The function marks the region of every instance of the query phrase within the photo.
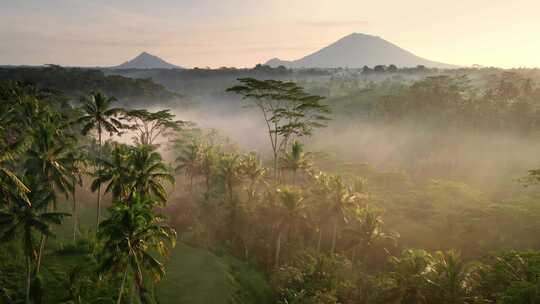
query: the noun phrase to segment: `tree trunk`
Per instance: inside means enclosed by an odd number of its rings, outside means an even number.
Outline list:
[[[28,255],[26,258],[26,287],[25,296],[26,298],[25,303],[27,304],[31,304],[30,300],[31,280],[31,259]]]
[[[249,259],[249,250],[247,242],[245,240],[243,241],[244,245],[244,258],[247,262]]]
[[[320,228],[318,229],[318,233],[317,248],[316,246],[317,250],[317,253],[320,253],[321,248],[322,236],[322,229]]]
[[[117,304],[120,304],[121,302],[124,288],[127,276],[129,267],[127,266],[126,265],[126,269],[124,273],[120,288],[119,293],[117,300]]]
[[[205,183],[206,187],[205,198],[207,200],[209,200],[210,196],[210,178],[209,174],[205,176]]]
[[[337,234],[337,230],[338,222],[337,218],[335,219],[334,220],[332,236],[331,255],[335,253],[336,244]]]
[[[236,241],[237,231],[236,227],[237,217],[237,210],[238,208],[236,202],[232,199],[229,204],[230,205],[229,224],[229,235],[230,239],[232,242]]]
[[[73,239],[74,243],[76,240],[76,236],[78,229],[78,222],[79,220],[78,215],[78,211],[76,197],[76,186],[75,184],[72,191],[73,207],[72,205],[73,217]]]
[[[130,304],[133,304],[134,303],[135,295],[135,291],[136,285],[133,281],[130,292]]]
[[[274,183],[277,184],[279,183],[278,164],[278,155],[277,151],[274,151],[273,160],[274,179]]]
[[[279,266],[279,258],[280,254],[281,246],[282,230],[280,229],[279,228],[276,244],[275,261],[275,265],[276,267]]]
[[[356,263],[356,256],[357,246],[353,246],[352,250],[351,259],[351,263],[352,269],[355,269]]]
[[[100,221],[101,200],[101,183],[99,183],[98,186],[97,208],[96,221],[96,232],[98,228]],[[98,158],[98,164],[97,169],[99,173],[99,171],[101,166],[100,164],[100,160],[102,156],[102,136],[101,123],[99,123],[98,126],[98,139],[99,143]]]
[[[42,262],[42,258],[45,247],[46,242],[48,237],[46,235],[42,235],[41,242],[40,240],[40,245],[38,255],[36,269],[36,275],[38,275],[40,271],[40,269]]]

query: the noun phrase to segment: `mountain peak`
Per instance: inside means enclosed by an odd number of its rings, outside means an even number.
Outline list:
[[[371,34],[360,33],[354,32],[342,38],[380,38],[379,36],[369,35]]]
[[[352,33],[323,48],[316,52],[297,60],[291,61],[278,60],[274,59],[270,60],[266,64],[272,66],[283,65],[290,68],[361,68],[364,66],[388,65],[393,64],[400,67],[415,67],[419,65],[423,65],[428,67],[447,68],[455,68],[456,66],[428,60],[420,57],[397,46],[389,42],[378,36],[360,33]]]
[[[133,59],[126,62],[113,68],[117,69],[177,69],[182,68],[167,62],[157,56],[151,54],[145,51],[144,51]]]

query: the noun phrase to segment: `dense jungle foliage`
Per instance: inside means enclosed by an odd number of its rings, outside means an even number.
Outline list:
[[[465,69],[448,71],[417,68],[376,67],[359,70],[291,70],[259,66],[252,70],[108,71],[58,68],[0,68],[0,303],[178,303],[384,303],[540,303],[540,205],[539,173],[540,75],[536,70]],[[213,99],[197,107],[192,103],[207,96],[226,98],[229,103],[214,105],[229,127],[215,130],[183,114],[185,103],[191,103],[188,111],[205,111]],[[205,78],[203,86],[180,91],[174,84],[187,75]],[[140,76],[158,75],[152,81],[105,74],[136,73]],[[255,148],[237,143],[241,137],[260,138]],[[257,124],[254,128],[242,125],[242,113]],[[197,95],[203,87],[212,88],[208,95]],[[171,98],[183,95],[181,102],[171,103]]]

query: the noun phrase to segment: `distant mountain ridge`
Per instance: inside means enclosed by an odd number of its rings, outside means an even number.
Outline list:
[[[393,64],[399,67],[415,67],[419,65],[436,68],[456,68],[459,66],[429,60],[418,56],[395,45],[377,36],[357,33],[354,33],[342,38],[334,43],[300,59],[291,61],[282,60],[278,58],[271,59],[266,64],[273,67],[276,67],[281,65],[290,68],[361,68],[364,66],[388,65]]]
[[[111,68],[116,69],[181,69],[181,67],[171,64],[160,58],[154,55],[150,54],[146,52],[142,52],[142,53],[133,59],[126,62],[117,66]]]

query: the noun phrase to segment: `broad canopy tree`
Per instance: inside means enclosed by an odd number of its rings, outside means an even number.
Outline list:
[[[154,145],[159,138],[164,136],[168,136],[170,132],[178,131],[179,130],[188,123],[184,121],[175,119],[175,115],[168,110],[161,110],[156,112],[152,112],[145,110],[141,110],[140,109],[127,111],[126,114],[125,119],[133,124],[129,128],[137,133],[133,140],[138,144],[143,145]]]
[[[268,137],[271,144],[273,159],[274,180],[278,182],[278,163],[279,157],[286,149],[288,144],[293,138],[298,137],[311,136],[314,129],[318,128],[325,127],[325,123],[329,120],[330,109],[328,105],[322,103],[323,97],[307,93],[304,89],[293,82],[287,82],[276,80],[259,80],[252,78],[242,78],[237,80],[241,83],[226,90],[238,94],[252,102],[254,106],[260,109],[265,123],[267,127]]]

